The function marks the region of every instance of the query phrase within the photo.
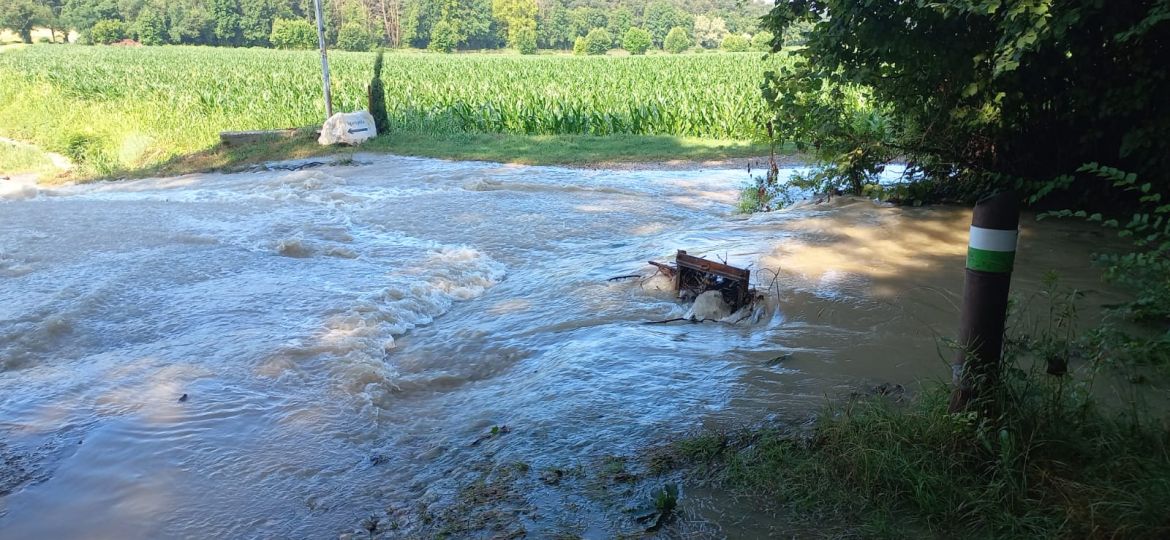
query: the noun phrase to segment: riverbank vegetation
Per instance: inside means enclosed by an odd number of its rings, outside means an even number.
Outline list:
[[[818,167],[788,182],[822,192],[841,191],[909,203],[968,202],[997,191],[1015,189],[1032,207],[1057,211],[1044,216],[1083,218],[1101,223],[1132,243],[1134,252],[1102,259],[1108,276],[1134,288],[1142,296],[1126,308],[1131,315],[1156,322],[1165,333],[1170,295],[1170,222],[1164,196],[1170,195],[1170,112],[1162,104],[1170,86],[1161,57],[1170,40],[1170,22],[1165,1],[1136,2],[1119,9],[1091,1],[1023,6],[994,1],[884,4],[876,7],[832,0],[778,3],[765,22],[777,35],[794,26],[811,25],[805,47],[786,55],[788,62],[767,74],[763,91],[772,111],[768,124],[775,141],[787,141],[814,154]],[[899,185],[878,185],[877,176],[896,155],[908,162]],[[784,194],[781,178],[761,178],[755,195]],[[1159,349],[1170,339],[1164,335],[1157,343]]]
[[[1100,332],[1077,333],[1081,291],[1062,288],[1055,274],[1047,276],[1045,289],[1029,298],[1016,298],[1006,342],[1002,385],[992,398],[998,413],[948,412],[949,386],[932,383],[908,391],[885,384],[825,406],[812,425],[771,425],[760,429],[702,434],[653,450],[643,460],[659,475],[682,469],[691,485],[713,485],[745,499],[788,522],[790,530],[816,529],[826,537],[1083,538],[1163,538],[1170,532],[1164,505],[1170,504],[1170,431],[1162,397],[1144,382],[1148,370],[1140,354],[1100,338]]]
[[[789,186],[888,198],[900,203],[966,202],[1011,189],[1045,218],[1086,219],[1118,233],[1120,252],[1097,257],[1106,278],[1131,290],[1134,300],[1107,311],[1086,336],[1073,333],[1078,294],[1050,292],[1042,324],[1013,327],[993,392],[966,412],[948,412],[948,384],[929,385],[905,404],[881,392],[827,408],[809,430],[769,427],[733,435],[708,434],[681,441],[655,459],[662,469],[682,463],[697,480],[710,480],[802,524],[842,523],[840,535],[887,536],[1163,538],[1170,533],[1164,506],[1170,502],[1170,430],[1163,402],[1145,402],[1140,396],[1160,397],[1144,370],[1163,381],[1170,362],[1170,221],[1168,155],[1170,112],[1162,104],[1170,83],[1160,59],[1170,42],[1170,3],[1156,0],[1116,5],[1090,1],[1023,3],[999,2],[866,3],[809,0],[778,3],[765,24],[776,34],[795,24],[812,24],[806,47],[794,53],[790,63],[767,75],[764,90],[773,112],[769,122],[777,137],[808,149],[820,163],[812,172],[790,179],[764,177],[746,189],[743,207],[749,211],[780,203]],[[894,156],[907,161],[907,172],[897,184],[878,184],[878,175]],[[1036,299],[1017,299],[1016,307],[1036,307]],[[1116,392],[1100,391],[1104,380],[1113,381]]]
[[[764,71],[787,60],[781,54],[765,61],[756,53],[615,58],[601,57],[486,55],[441,55],[392,53],[385,56],[382,78],[392,133],[372,148],[436,157],[496,159],[534,163],[579,163],[585,160],[713,159],[766,154],[767,145],[756,145],[767,108],[757,88]],[[141,48],[32,46],[0,53],[0,134],[64,154],[77,163],[80,175],[106,176],[154,167],[180,156],[206,151],[218,143],[218,132],[318,125],[323,116],[317,54],[305,51],[176,47]],[[366,109],[373,53],[335,53],[331,56],[335,107],[339,110]],[[468,141],[502,143],[494,147],[458,147]],[[571,144],[559,152],[554,142],[564,135]],[[681,153],[669,157],[662,152],[673,145]],[[565,156],[574,148],[591,151]],[[607,142],[587,139],[620,136]]]

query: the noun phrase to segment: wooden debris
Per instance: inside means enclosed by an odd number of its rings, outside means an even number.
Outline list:
[[[674,284],[681,296],[694,298],[705,292],[715,290],[721,293],[725,302],[730,306],[733,313],[751,302],[752,296],[750,285],[750,271],[725,264],[689,255],[683,250],[679,250],[676,256],[677,271],[674,277]]]
[[[669,279],[674,279],[677,272],[676,268],[666,264],[653,261],[647,261],[652,265],[658,268],[660,272],[664,275]]]

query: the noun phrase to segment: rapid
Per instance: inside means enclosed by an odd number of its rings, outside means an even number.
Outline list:
[[[878,384],[905,385],[947,378],[949,353],[939,340],[955,332],[970,211],[957,208],[899,208],[852,198],[805,202],[787,210],[748,217],[734,213],[736,196],[750,176],[744,169],[666,170],[588,170],[361,155],[355,165],[112,182],[50,188],[23,185],[0,193],[0,538],[332,538],[355,531],[368,515],[399,527],[387,537],[412,537],[494,466],[523,463],[517,516],[502,532],[520,529],[534,539],[565,533],[600,539],[638,529],[620,504],[599,503],[566,485],[540,481],[541,470],[589,468],[607,456],[627,456],[695,430],[804,419],[826,401]],[[739,323],[644,324],[683,316],[688,309],[655,279],[608,280],[613,276],[654,273],[647,260],[668,261],[677,249],[751,268],[756,286],[768,296],[757,315]],[[1052,269],[1098,305],[1113,300],[1099,285],[1088,255],[1106,241],[1098,228],[1025,220],[1013,286],[1025,299]]]

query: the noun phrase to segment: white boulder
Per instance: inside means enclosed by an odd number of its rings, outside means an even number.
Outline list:
[[[349,113],[337,113],[332,116],[324,123],[318,140],[319,144],[327,146],[337,144],[357,145],[376,136],[376,126],[373,118],[366,110]]]
[[[722,293],[716,290],[711,290],[703,293],[698,296],[685,318],[692,320],[712,320],[719,321],[726,318],[731,315],[731,306],[724,301]]]

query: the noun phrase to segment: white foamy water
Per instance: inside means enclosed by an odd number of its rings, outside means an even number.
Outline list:
[[[951,330],[965,244],[960,213],[923,216],[925,241],[958,247],[934,250],[928,263],[957,271],[926,275],[920,257],[885,248],[804,256],[855,233],[859,243],[895,240],[903,211],[869,205],[854,222],[820,222],[832,212],[818,207],[746,220],[731,213],[746,171],[637,172],[591,171],[376,157],[366,165],[283,172],[201,175],[56,188],[22,188],[0,196],[0,464],[0,538],[322,538],[353,530],[364,517],[449,506],[484,460],[564,468],[612,454],[622,455],[706,425],[732,425],[806,410],[828,396],[863,384],[945,376],[931,333]],[[641,324],[683,316],[688,309],[652,282],[606,281],[612,276],[648,271],[646,259],[666,260],[677,248],[751,268],[770,302],[743,324]],[[630,517],[617,508],[579,509],[558,503],[556,488],[535,481],[530,495],[541,516],[525,523],[531,538],[552,535],[573,520],[593,537],[612,537]],[[898,296],[919,279],[935,284],[937,290]],[[508,435],[473,445],[494,426],[507,425]],[[420,521],[403,518],[403,537],[421,530]],[[879,265],[880,252],[899,257]]]

